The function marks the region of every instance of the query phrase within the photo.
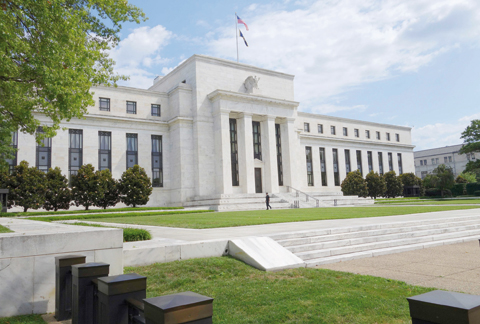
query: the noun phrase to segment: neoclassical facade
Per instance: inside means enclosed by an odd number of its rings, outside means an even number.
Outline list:
[[[198,55],[194,55],[165,76],[157,78],[148,90],[125,87],[92,87],[96,104],[89,108],[85,118],[63,123],[64,130],[59,131],[56,137],[44,141],[46,145],[40,148],[32,135],[17,134],[13,144],[18,146],[17,156],[10,164],[23,160],[44,170],[50,167],[59,166],[66,175],[74,174],[80,165],[90,163],[98,169],[109,168],[117,179],[130,166],[137,164],[146,169],[155,187],[149,205],[166,205],[181,204],[195,197],[236,194],[285,192],[291,187],[307,192],[340,192],[340,184],[348,172],[359,169],[364,176],[371,170],[382,173],[394,170],[397,174],[415,171],[410,128],[300,112],[294,97],[294,76],[221,59]],[[43,117],[38,116],[46,125],[50,122]]]

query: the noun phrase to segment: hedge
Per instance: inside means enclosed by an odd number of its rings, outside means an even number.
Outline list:
[[[467,183],[466,186],[467,195],[474,195],[475,193],[475,191],[479,191],[480,189],[480,183],[478,182],[474,183]]]
[[[451,190],[453,196],[458,196],[463,195],[465,194],[465,190],[466,184],[464,183],[458,183],[454,185]]]

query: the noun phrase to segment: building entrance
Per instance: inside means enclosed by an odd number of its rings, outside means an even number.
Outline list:
[[[256,193],[262,193],[262,177],[261,168],[255,168],[255,187]]]

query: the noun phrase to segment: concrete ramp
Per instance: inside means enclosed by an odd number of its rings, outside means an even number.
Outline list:
[[[276,271],[294,268],[305,267],[305,262],[291,252],[269,237],[247,237],[243,238],[235,239],[229,241],[229,254],[235,258],[240,260],[258,269],[266,271]]]

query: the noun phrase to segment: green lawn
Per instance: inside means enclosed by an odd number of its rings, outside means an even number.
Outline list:
[[[0,226],[0,233],[7,233],[14,232],[9,229],[1,225]]]
[[[374,204],[383,204],[406,205],[434,205],[457,204],[480,204],[480,199],[426,199],[406,200],[408,199],[403,200],[397,199],[399,200],[395,200],[377,200]]]
[[[116,208],[102,209],[80,210],[54,211],[36,212],[14,212],[0,213],[0,217],[28,216],[54,215],[57,214],[73,214],[94,213],[105,213],[120,212],[129,211],[133,212],[138,211],[161,210],[165,210],[184,209],[183,207],[135,207],[137,208],[129,207],[124,208]]]
[[[0,318],[0,324],[34,324],[36,323],[41,324],[45,324],[45,322],[41,317],[40,315],[27,315],[23,316],[20,316],[4,318]]]
[[[480,207],[468,206],[380,206],[376,207],[355,207],[321,208],[295,209],[247,211],[195,214],[183,214],[152,216],[143,216],[139,214],[133,217],[109,218],[98,218],[93,221],[130,224],[162,226],[203,229],[204,228],[213,228],[265,224],[316,220],[356,218],[386,216],[452,210],[471,209]]]

